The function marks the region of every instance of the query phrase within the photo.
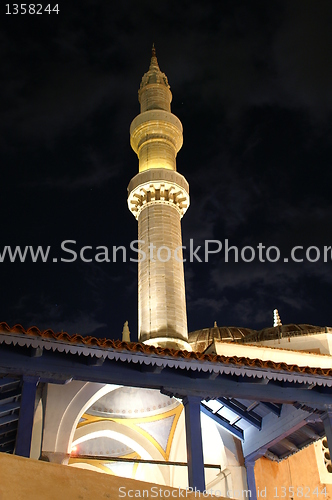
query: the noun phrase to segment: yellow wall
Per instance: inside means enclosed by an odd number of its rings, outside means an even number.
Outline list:
[[[163,490],[175,490],[177,495],[179,490],[164,487],[142,482],[76,468],[19,457],[0,453],[0,500],[99,500],[110,499],[115,500],[122,497],[119,492],[119,487],[124,487],[127,494],[131,488],[134,492],[146,490],[150,493],[149,498],[151,498],[151,486]],[[167,494],[161,494],[154,498],[166,498]],[[195,498],[195,494],[188,494],[187,498]],[[129,496],[122,496],[128,500]],[[167,497],[172,498],[172,493]],[[227,499],[218,497],[222,500]]]
[[[296,490],[299,486],[303,488],[303,498],[307,498],[325,500],[332,500],[332,485],[320,484],[315,452],[313,444],[306,448],[285,460],[279,463],[271,461],[263,457],[256,462],[255,467],[255,473],[257,489],[262,490],[266,487],[267,494],[265,498],[270,499],[277,498],[275,489],[277,486],[279,498],[282,498],[282,494],[281,486],[287,487],[287,495],[283,497],[287,499],[293,498],[296,499],[301,498],[301,490],[296,494]],[[288,489],[292,485],[295,490],[294,498],[290,495],[291,491]],[[326,485],[326,498],[321,492]],[[318,497],[313,492],[318,486]]]

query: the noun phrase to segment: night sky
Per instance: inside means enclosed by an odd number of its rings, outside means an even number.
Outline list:
[[[160,68],[167,75],[173,95],[172,112],[180,118],[184,129],[184,144],[177,158],[177,167],[190,184],[191,205],[182,222],[184,244],[204,245],[205,239],[228,240],[231,245],[256,247],[256,259],[250,263],[224,262],[224,254],[212,255],[208,263],[185,263],[189,332],[212,324],[258,328],[272,326],[273,308],[278,308],[283,323],[306,323],[331,327],[331,253],[327,262],[282,262],[294,246],[317,246],[323,255],[324,246],[332,246],[331,228],[332,94],[332,2],[328,0],[230,0],[196,2],[120,1],[83,0],[79,2],[59,1],[60,14],[6,15],[5,3],[1,7],[1,168],[1,253],[6,245],[51,246],[50,262],[0,263],[1,296],[0,321],[75,333],[113,338],[120,337],[124,321],[128,319],[133,341],[137,338],[137,263],[60,262],[60,257],[71,258],[60,250],[62,240],[76,240],[75,251],[86,245],[95,246],[126,246],[130,258],[129,243],[137,238],[137,222],[127,207],[127,183],[138,171],[138,160],[129,143],[129,125],[139,111],[137,93],[142,76],[149,68],[152,41],[156,46]],[[280,247],[282,261],[274,263],[259,262],[257,244]],[[98,252],[94,250],[85,254],[91,258]],[[305,250],[296,256],[305,257]]]

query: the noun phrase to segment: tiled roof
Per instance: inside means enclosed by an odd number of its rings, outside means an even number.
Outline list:
[[[161,357],[202,361],[231,365],[263,369],[269,369],[311,375],[317,375],[327,377],[332,377],[332,369],[328,369],[308,367],[301,367],[297,365],[290,365],[283,362],[263,361],[259,359],[253,359],[246,357],[230,356],[226,356],[214,354],[205,354],[198,352],[192,352],[148,345],[137,342],[124,342],[120,340],[116,340],[103,338],[98,338],[91,336],[82,336],[78,334],[70,335],[64,331],[55,333],[52,329],[41,330],[35,326],[25,329],[19,323],[10,328],[6,322],[0,322],[0,335],[5,334],[31,337],[44,340],[51,340],[69,345],[81,346],[109,350],[122,351],[128,351],[133,354],[137,353],[141,353],[145,355],[157,355]],[[95,353],[91,352],[92,356]]]

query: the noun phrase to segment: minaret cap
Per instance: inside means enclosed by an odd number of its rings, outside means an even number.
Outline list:
[[[159,84],[164,86],[169,89],[170,88],[167,77],[160,69],[158,63],[156,55],[156,50],[154,44],[152,46],[152,52],[150,64],[148,72],[143,75],[140,87],[139,93],[146,86],[150,84]]]

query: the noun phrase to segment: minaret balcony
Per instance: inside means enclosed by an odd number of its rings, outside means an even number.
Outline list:
[[[190,204],[189,191],[189,185],[185,178],[177,172],[164,169],[155,169],[142,172],[136,175],[130,182],[128,188],[128,205],[129,209],[137,220],[142,209],[150,204],[161,203],[172,205],[177,209],[181,217],[184,215]]]

